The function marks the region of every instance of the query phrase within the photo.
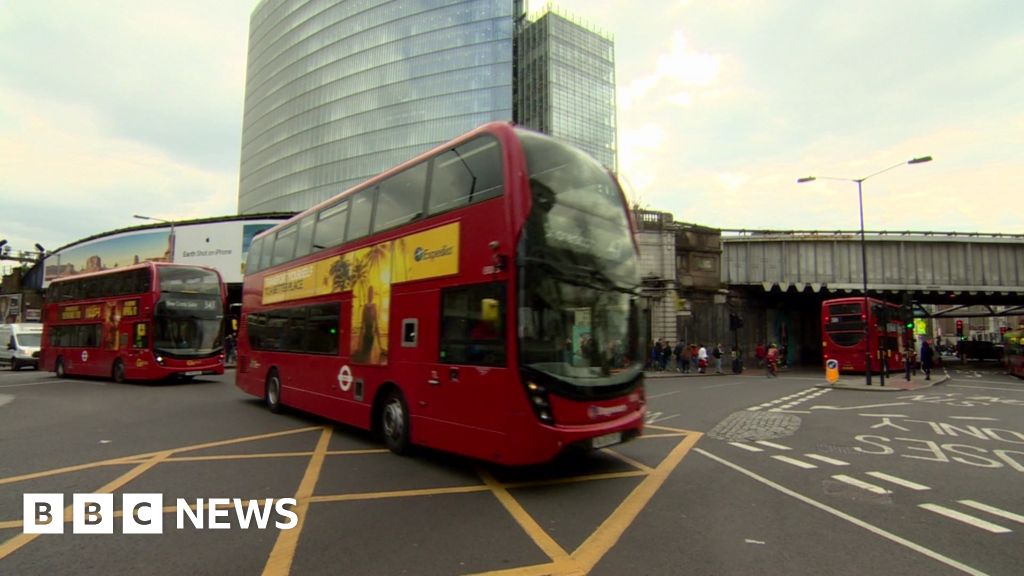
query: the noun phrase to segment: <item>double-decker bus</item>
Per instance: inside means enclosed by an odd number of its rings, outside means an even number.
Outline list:
[[[400,454],[415,444],[500,463],[516,465],[548,461],[570,446],[601,448],[641,434],[646,407],[642,367],[644,347],[636,245],[626,200],[614,176],[589,156],[549,137],[504,123],[489,123],[330,199],[255,237],[248,253],[238,345],[237,385],[276,411],[285,405],[379,433],[389,449]]]
[[[1020,378],[1024,378],[1024,330],[1014,330],[1003,333],[1004,357],[1004,362],[1009,373]]]
[[[146,263],[57,279],[48,285],[43,313],[42,368],[60,376],[75,375],[109,377],[118,383],[127,380],[157,380],[173,376],[184,379],[206,374],[224,374],[223,342],[225,290],[220,274],[212,268],[153,262]]]
[[[859,296],[825,300],[822,304],[822,339],[824,362],[833,359],[838,360],[840,372],[866,372],[866,355],[870,349],[872,372],[880,372],[883,356],[891,372],[904,370],[903,331],[898,318],[899,305],[878,299]],[[880,323],[878,310],[884,308],[887,312]],[[865,341],[865,322],[868,328]],[[865,300],[868,305],[865,310]]]

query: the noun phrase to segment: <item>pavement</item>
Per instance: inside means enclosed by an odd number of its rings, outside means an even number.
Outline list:
[[[946,382],[950,377],[944,368],[932,369],[931,379],[926,379],[924,373],[919,370],[908,379],[903,372],[893,372],[884,379],[884,387],[877,373],[872,373],[871,385],[868,385],[864,374],[841,374],[835,383],[830,383],[823,377],[824,382],[814,385],[818,387],[876,392],[895,392],[924,389]]]
[[[821,382],[813,386],[817,387],[872,392],[897,392],[924,389],[946,382],[950,377],[944,368],[933,369],[930,379],[926,379],[924,374],[919,370],[907,380],[903,372],[894,372],[886,376],[883,387],[877,373],[872,374],[871,385],[867,385],[864,373],[855,373],[841,374],[835,383],[828,382],[824,370],[816,370],[809,368],[780,368],[779,376],[796,373],[802,377],[813,376],[820,376]],[[764,369],[745,367],[741,374],[733,374],[730,369],[723,366],[723,373],[717,373],[712,370],[705,373],[681,373],[671,369],[664,371],[645,371],[645,377],[649,379],[668,378],[701,378],[730,375],[751,376],[764,377]]]

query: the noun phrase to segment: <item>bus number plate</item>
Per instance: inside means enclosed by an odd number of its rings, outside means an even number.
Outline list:
[[[188,371],[183,373],[183,375],[188,376],[193,376],[202,375],[204,371]]]
[[[593,438],[591,442],[594,449],[598,449],[620,443],[622,442],[622,436],[621,432],[616,432],[607,434]]]

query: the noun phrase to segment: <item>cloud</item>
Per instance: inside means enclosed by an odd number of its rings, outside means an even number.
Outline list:
[[[173,158],[164,150],[150,143],[128,139],[111,132],[94,110],[81,104],[32,98],[0,89],[0,110],[15,111],[0,114],[0,190],[4,199],[4,231],[12,246],[31,246],[38,241],[51,249],[101,231],[139,224],[130,218],[136,213],[169,219],[181,219],[234,213],[237,196],[237,173],[235,169],[211,170]]]
[[[192,0],[163,4],[112,0],[101,5],[76,0],[14,3],[0,15],[0,87],[26,95],[64,101],[91,109],[97,122],[116,135],[164,149],[168,155],[210,167],[238,161],[240,146],[241,97],[245,71],[245,38],[251,1],[215,3]],[[234,47],[225,44],[224,37],[236,38]]]
[[[675,30],[672,34],[668,51],[658,56],[652,69],[648,74],[632,79],[618,94],[620,109],[625,112],[638,105],[650,105],[647,101],[654,97],[671,104],[687,106],[691,105],[694,97],[693,89],[709,87],[718,76],[720,68],[720,57],[711,54],[694,51],[688,45],[683,32]]]

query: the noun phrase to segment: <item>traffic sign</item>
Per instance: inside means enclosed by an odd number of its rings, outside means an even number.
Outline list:
[[[826,361],[826,378],[829,383],[833,384],[837,382],[839,378],[839,362],[835,359],[830,359]]]

